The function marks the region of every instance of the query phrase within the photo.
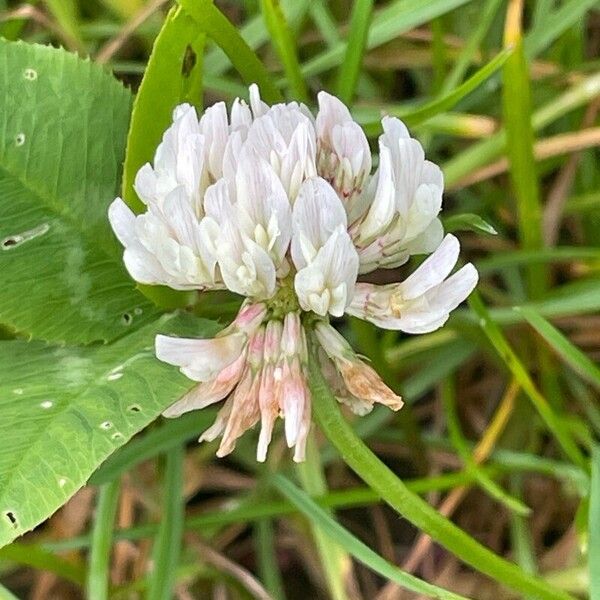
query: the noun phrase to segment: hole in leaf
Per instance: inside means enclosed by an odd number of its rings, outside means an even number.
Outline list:
[[[7,520],[12,528],[17,529],[18,527],[18,522],[15,514],[11,511],[8,511],[4,513],[5,520],[6,519]]]
[[[118,440],[122,440],[124,438],[123,434],[119,432],[116,432],[112,434],[111,438],[116,441]]]
[[[3,249],[9,249],[19,244],[19,241],[18,236],[12,236],[4,239],[1,244]]]
[[[129,313],[124,313],[121,318],[122,319],[122,323],[127,326],[130,325],[133,319],[132,315]]]
[[[128,412],[137,413],[142,411],[140,410],[142,410],[140,406],[136,404],[134,404],[127,407]]]
[[[38,74],[36,70],[31,68],[26,68],[28,69],[25,69],[23,74],[24,78],[30,81],[33,81],[37,79],[38,75]]]
[[[107,430],[111,429],[113,425],[110,421],[106,421],[100,424],[100,428]]]
[[[15,140],[15,145],[17,146],[21,146],[25,143],[26,137],[24,133],[20,133],[16,135]]]

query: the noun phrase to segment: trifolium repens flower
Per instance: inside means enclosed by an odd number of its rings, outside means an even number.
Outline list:
[[[303,461],[311,419],[311,403],[307,380],[308,347],[314,343],[323,373],[338,399],[359,414],[366,414],[378,402],[397,411],[403,401],[384,384],[373,368],[362,361],[328,320],[348,314],[371,322],[382,328],[422,334],[443,326],[451,311],[469,295],[477,281],[477,272],[470,263],[451,274],[460,255],[458,239],[444,232],[438,216],[442,204],[443,176],[438,166],[425,159],[423,148],[398,118],[384,117],[377,169],[372,172],[372,156],[364,133],[341,101],[322,91],[318,97],[319,109],[315,118],[305,105],[294,102],[267,107],[254,84],[250,89],[250,105],[237,98],[228,111],[223,101],[209,107],[200,118],[189,104],[178,105],[151,164],[144,165],[136,175],[135,190],[146,206],[146,212],[136,216],[119,197],[108,209],[111,225],[124,247],[124,263],[133,278],[143,284],[165,285],[178,290],[229,290],[246,298],[235,320],[213,339],[184,339],[159,335],[156,340],[156,355],[199,384],[164,412],[170,418],[223,401],[215,422],[199,439],[221,439],[218,456],[229,454],[244,431],[260,424],[257,459],[264,462],[277,417],[284,418],[285,438],[297,461]],[[402,282],[384,285],[358,282],[360,276],[380,268],[392,269],[421,254],[430,255]]]

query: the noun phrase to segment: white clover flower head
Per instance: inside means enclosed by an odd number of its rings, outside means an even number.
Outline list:
[[[157,335],[156,355],[199,384],[164,412],[168,418],[224,401],[214,424],[199,439],[221,439],[218,457],[232,452],[239,437],[248,429],[260,423],[257,459],[264,462],[278,416],[285,420],[285,438],[297,461],[303,461],[312,414],[307,380],[308,346],[314,342],[322,371],[337,398],[359,414],[368,413],[376,402],[398,411],[403,401],[381,381],[375,370],[363,362],[328,320],[348,313],[384,328],[422,334],[442,327],[451,312],[475,287],[478,275],[470,263],[451,275],[460,255],[458,239],[444,234],[439,217],[444,182],[440,168],[425,159],[423,149],[398,118],[385,117],[379,143],[379,167],[372,173],[372,157],[365,134],[340,100],[322,91],[318,97],[319,109],[315,119],[306,106],[295,102],[267,107],[254,84],[250,89],[250,105],[236,98],[229,113],[222,101],[207,109],[200,119],[190,105],[179,105],[151,164],[141,167],[134,185],[147,210],[136,216],[119,197],[110,205],[109,220],[124,249],[124,262],[131,276],[140,283],[168,286],[182,291],[227,289],[246,298],[234,322],[213,339],[186,339]],[[416,254],[431,254],[409,277],[395,284],[379,285],[357,282],[358,276],[380,268],[396,268]]]

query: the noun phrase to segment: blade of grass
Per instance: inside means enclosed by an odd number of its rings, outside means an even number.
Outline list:
[[[371,487],[380,494],[382,499],[401,515],[463,561],[502,584],[521,593],[538,595],[540,599],[573,600],[572,596],[554,588],[543,581],[526,573],[516,565],[507,561],[493,553],[437,512],[423,500],[410,491],[398,477],[372,453],[342,416],[338,403],[331,393],[324,379],[315,357],[311,354],[309,365],[309,379],[313,400],[313,406],[317,422],[332,444],[337,448],[347,465],[351,468]]]
[[[285,596],[280,572],[277,563],[274,528],[272,520],[268,518],[258,519],[255,525],[254,536],[257,553],[258,565],[258,570],[261,579],[265,587],[274,600],[284,600]]]
[[[589,534],[588,565],[590,581],[590,600],[600,600],[600,570],[597,565],[600,565],[600,445],[596,444],[593,448],[592,453],[592,480],[590,496],[589,519],[588,524]]]
[[[290,88],[296,99],[306,103],[309,100],[307,87],[303,76],[300,70],[300,65],[297,54],[295,42],[291,31],[283,13],[279,0],[261,0],[260,5],[267,29],[270,33],[273,44],[283,65],[287,81]],[[306,4],[306,0],[302,0],[302,3]]]
[[[267,103],[272,104],[282,101],[281,93],[273,83],[270,76],[265,67],[254,52],[242,37],[236,28],[214,4],[211,0],[178,0],[179,4],[191,18],[195,20],[198,30],[209,36],[225,53],[246,84],[256,83],[259,87],[263,98]]]
[[[536,473],[557,480],[567,482],[582,497],[589,493],[589,481],[580,469],[571,464],[528,454],[502,449],[495,449],[491,456],[491,463],[481,467],[489,477],[502,476],[510,472]],[[210,511],[200,515],[187,518],[185,522],[185,529],[196,529],[203,532],[207,528],[288,515],[296,512],[295,508],[287,502],[270,502]],[[472,485],[475,481],[474,473],[466,471],[458,471],[435,476],[406,480],[405,485],[412,492],[422,494],[447,491],[457,487]],[[370,488],[361,487],[329,492],[326,496],[315,498],[316,503],[325,508],[340,509],[367,505],[381,501],[380,494]],[[84,535],[65,540],[43,542],[42,549],[49,551],[63,551],[84,548],[90,545],[90,535]],[[154,536],[159,528],[155,523],[115,531],[114,540],[134,540],[148,538]],[[423,435],[429,447],[452,450],[449,441],[438,436]],[[397,444],[403,441],[402,432],[383,430],[374,439],[390,442]],[[4,550],[0,548],[0,560]]]
[[[153,569],[149,576],[148,600],[168,600],[172,599],[177,566],[179,561],[184,523],[183,474],[184,447],[180,445],[166,452],[165,470],[163,482],[163,501],[161,513],[161,519],[155,540],[152,555]]]
[[[355,558],[378,574],[395,582],[405,589],[434,598],[442,600],[465,600],[465,597],[451,592],[425,582],[403,571],[383,558],[340,525],[308,496],[282,475],[276,474],[272,479],[275,488],[312,522],[324,532],[329,538],[342,544]]]
[[[504,47],[514,47],[514,52],[504,65],[502,95],[504,120],[507,137],[507,153],[509,160],[511,178],[516,201],[519,235],[524,250],[538,250],[543,246],[542,227],[542,211],[540,201],[536,167],[533,150],[534,138],[531,122],[531,105],[528,66],[525,57],[521,32],[521,24],[523,5],[522,0],[510,0],[507,11],[504,39]],[[529,291],[532,298],[539,298],[543,293],[547,285],[547,274],[544,268],[537,265],[527,270]]]
[[[87,597],[96,600],[103,600],[109,598],[110,570],[110,559],[113,537],[115,518],[118,505],[120,486],[119,478],[102,486],[99,490],[92,535],[87,582],[86,585]]]
[[[258,14],[246,21],[239,30],[239,34],[252,49],[258,48],[269,40],[269,35],[262,15]],[[212,76],[218,76],[223,74],[230,66],[230,62],[227,56],[219,46],[208,51],[205,58],[205,71]],[[294,0],[282,0],[281,5],[288,22],[294,30],[296,25],[302,18],[307,7],[305,3]]]
[[[492,161],[503,153],[506,143],[506,130],[502,129],[485,140],[476,143],[443,165],[446,185],[451,188],[460,185],[460,181],[470,173]],[[539,131],[548,125],[569,112],[586,104],[600,94],[600,74],[596,73],[578,83],[534,112],[531,118],[531,124],[534,131]]]
[[[569,262],[580,260],[595,260],[600,261],[600,248],[594,247],[571,247],[563,246],[559,247],[547,248],[533,251],[529,250],[517,250],[505,251],[499,254],[493,254],[486,258],[475,261],[479,273],[490,273],[504,268],[513,266],[532,265],[542,263]]]
[[[488,63],[471,76],[469,79],[449,93],[440,98],[437,98],[415,110],[402,109],[389,111],[391,115],[401,118],[408,126],[416,126],[421,124],[442,112],[446,111],[454,106],[463,98],[476,89],[487,79],[495,73],[502,67],[512,54],[512,48],[507,48],[498,54]],[[371,132],[381,128],[380,123],[371,123],[364,126]]]
[[[452,443],[468,470],[472,470],[480,487],[486,491],[488,495],[502,504],[512,512],[522,516],[528,515],[531,511],[529,507],[506,492],[487,475],[474,458],[463,435],[460,424],[456,406],[456,392],[453,378],[449,377],[442,385],[442,401],[446,417],[449,436]]]
[[[570,366],[577,373],[600,392],[600,368],[583,352],[575,346],[556,328],[532,308],[524,307],[518,307],[514,309],[521,313],[526,320],[543,338]]]
[[[435,18],[465,4],[471,0],[429,0],[427,3],[401,0],[395,0],[375,13],[368,34],[366,45],[367,49],[372,49],[396,38],[403,33],[429,22]],[[302,70],[306,77],[316,75],[340,64],[344,57],[347,46],[347,41],[340,41],[339,43],[323,52],[314,58],[304,63]]]
[[[440,92],[444,94],[457,87],[462,80],[477,51],[488,32],[493,21],[496,16],[502,0],[487,0],[481,11],[478,22],[476,23],[472,33],[466,43],[455,63],[454,66],[444,81]]]
[[[508,342],[497,323],[493,320],[478,293],[474,292],[469,299],[469,305],[479,319],[480,326],[504,363],[531,401],[548,428],[554,435],[566,455],[585,472],[589,472],[588,462],[575,442],[571,434],[562,421],[555,413],[534,384],[526,368],[520,360]]]
[[[511,539],[515,557],[518,563],[526,572],[533,573],[537,572],[536,558],[530,531],[529,532],[527,521],[524,517],[514,513],[510,515],[510,521]],[[514,495],[518,497],[522,495],[522,477],[518,474],[512,474],[510,478],[511,485],[511,489]]]
[[[8,561],[31,567],[37,570],[48,572],[82,587],[86,584],[86,570],[82,565],[74,563],[57,555],[37,544],[15,542],[0,549],[0,561]]]
[[[310,14],[315,25],[322,36],[326,44],[330,47],[334,46],[341,40],[337,24],[331,15],[328,4],[325,0],[311,0],[309,8]]]
[[[78,3],[74,0],[45,0],[46,5],[64,34],[64,39],[68,44],[70,50],[76,50],[85,55],[84,45],[79,28],[80,18],[78,14]]]
[[[534,23],[534,27],[525,40],[525,49],[526,55],[530,58],[539,54],[543,51],[555,40],[563,33],[579,22],[589,10],[597,6],[599,0],[570,0],[564,3],[555,11],[546,13],[543,18]]]
[[[347,600],[348,596],[345,587],[345,572],[350,563],[349,558],[345,551],[345,547],[340,545],[338,540],[326,535],[322,529],[310,518],[312,531],[331,597],[335,600]],[[303,488],[311,496],[321,496],[327,493],[327,483],[323,472],[318,448],[313,433],[309,437],[305,462],[297,465],[297,474]],[[325,511],[329,517],[333,519],[331,511]]]
[[[354,96],[366,47],[367,38],[373,9],[373,0],[356,0],[353,4],[350,20],[345,55],[341,63],[337,78],[336,89],[338,95],[346,104],[350,104]]]

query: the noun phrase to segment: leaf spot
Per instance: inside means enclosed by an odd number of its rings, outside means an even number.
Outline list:
[[[17,529],[18,527],[18,523],[17,518],[14,512],[10,511],[7,511],[2,514],[5,519],[13,529]]]
[[[100,424],[100,428],[106,430],[108,430],[112,428],[113,426],[112,422],[108,421],[105,421]]]
[[[63,477],[61,477],[60,479],[59,477],[58,483],[59,487],[63,488],[66,484],[67,483],[67,479]]]
[[[37,71],[36,70],[31,68],[28,68],[24,70],[23,74],[24,78],[30,81],[33,81],[37,79],[38,75]]]
[[[54,406],[54,402],[50,400],[45,400],[40,403],[40,407],[43,409],[49,409],[53,407]]]
[[[22,388],[15,388],[14,390],[13,388],[13,393],[17,395],[23,395],[24,391]]]
[[[10,250],[22,244],[45,234],[49,231],[50,227],[49,223],[43,223],[36,227],[26,231],[8,236],[0,242],[0,247],[4,250]]]
[[[21,132],[16,135],[15,140],[15,145],[18,147],[23,146],[26,140],[26,138],[25,134]]]
[[[141,412],[142,409],[141,408],[138,404],[134,404],[127,407],[128,412],[137,413]]]
[[[135,315],[138,316],[142,314],[143,314],[143,309],[139,307],[136,307],[133,312],[134,312]]]

